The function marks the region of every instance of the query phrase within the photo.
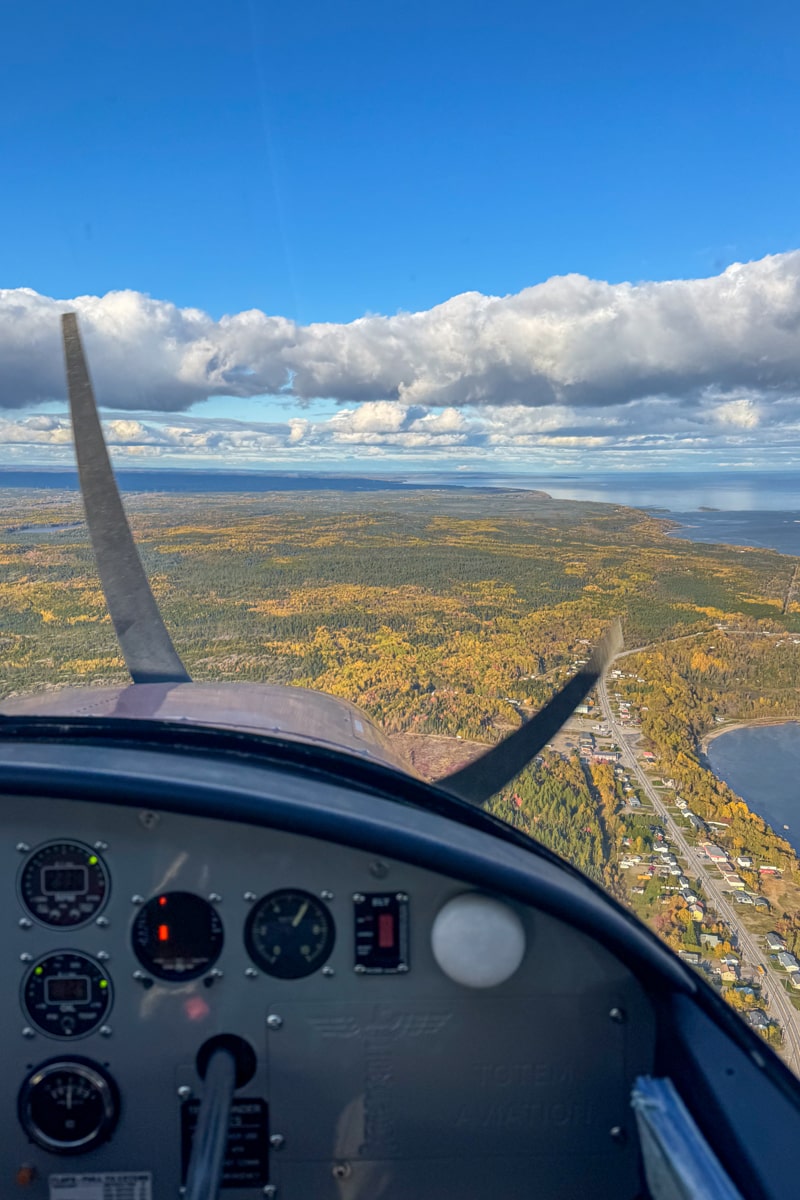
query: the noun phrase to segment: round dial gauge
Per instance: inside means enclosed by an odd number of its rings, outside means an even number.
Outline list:
[[[250,913],[245,928],[245,942],[248,953],[256,964],[268,974],[281,979],[298,979],[309,975],[324,965],[332,951],[335,939],[335,929],[332,916],[324,904],[313,895],[304,891],[286,889],[271,893],[256,903]]]
[[[47,955],[32,965],[24,979],[22,987],[22,1003],[30,1022],[49,1036],[59,1038],[78,1038],[90,1033],[104,1021],[111,1007],[112,991],[110,979],[98,962],[86,955],[75,951],[64,951]]]
[[[219,915],[209,902],[191,893],[175,891],[156,896],[141,908],[133,924],[132,935],[133,949],[142,966],[159,979],[173,982],[190,980],[199,977],[215,963],[221,952],[224,940],[223,926]]]
[[[19,882],[20,897],[25,907],[35,920],[50,927],[74,928],[90,922],[105,905],[109,889],[108,872],[101,858],[88,846],[75,842],[61,841],[43,845],[30,856],[22,867]]]
[[[57,1153],[72,1153],[83,1152],[107,1140],[113,1131],[118,1115],[118,1092],[113,1080],[102,1068],[87,1059],[52,1060],[33,1071],[23,1083],[18,1100],[18,1112],[21,1123],[30,1138],[45,1149]]]

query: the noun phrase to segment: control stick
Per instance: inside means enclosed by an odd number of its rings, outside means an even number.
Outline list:
[[[232,1101],[236,1084],[237,1064],[233,1054],[224,1046],[218,1046],[210,1056],[206,1067],[203,1094],[187,1172],[186,1200],[218,1200],[220,1185],[223,1169]]]

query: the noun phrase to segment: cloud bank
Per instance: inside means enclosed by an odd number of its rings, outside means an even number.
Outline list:
[[[800,250],[730,267],[711,279],[611,284],[577,275],[558,277],[504,298],[466,292],[424,312],[365,317],[347,324],[299,324],[254,310],[214,319],[200,310],[183,308],[130,291],[56,301],[28,289],[0,290],[0,408],[17,410],[65,396],[58,315],[71,308],[79,313],[99,402],[138,416],[108,424],[111,440],[127,453],[260,455],[299,448],[372,453],[503,449],[513,454],[534,447],[748,444],[756,437],[767,443],[800,430]],[[283,423],[202,422],[190,417],[164,419],[212,396],[240,397],[281,394],[297,414]],[[0,423],[0,440],[8,447],[69,445],[69,431],[58,417],[29,417]],[[341,410],[323,421],[310,416],[314,400],[337,400]]]

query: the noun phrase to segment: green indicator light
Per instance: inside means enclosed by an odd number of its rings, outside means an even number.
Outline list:
[[[39,966],[40,967],[36,967],[34,971],[35,975],[39,976],[43,974],[43,967]]]
[[[99,981],[99,987],[102,989],[106,989],[108,986],[108,982],[104,979]]]
[[[91,855],[88,860],[89,865],[96,865],[99,861],[97,856]]]

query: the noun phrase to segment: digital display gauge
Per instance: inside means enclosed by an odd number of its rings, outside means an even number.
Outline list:
[[[133,950],[142,966],[158,979],[173,982],[197,979],[213,966],[222,951],[224,936],[222,922],[217,912],[209,902],[193,893],[176,891],[162,894],[153,898],[142,907],[133,923],[132,938]]]
[[[19,877],[19,894],[25,908],[37,922],[55,928],[76,928],[93,920],[105,905],[109,890],[109,878],[107,868],[97,853],[90,847],[77,842],[59,841],[40,846],[24,863]]]
[[[94,1031],[107,1017],[112,1004],[112,989],[110,979],[99,962],[77,951],[64,951],[46,955],[31,966],[22,984],[22,1005],[31,1023],[48,1036],[67,1039],[85,1036]]]
[[[333,919],[326,906],[312,894],[301,890],[285,889],[267,895],[257,902],[249,915],[245,930],[245,944],[250,957],[266,974],[283,979],[298,979],[309,975],[323,966],[331,954],[335,939],[335,929]]]
[[[66,1154],[84,1152],[106,1141],[113,1131],[118,1115],[118,1093],[113,1080],[100,1066],[86,1059],[51,1060],[35,1069],[23,1083],[18,1100],[19,1119],[29,1137],[47,1151]]]

